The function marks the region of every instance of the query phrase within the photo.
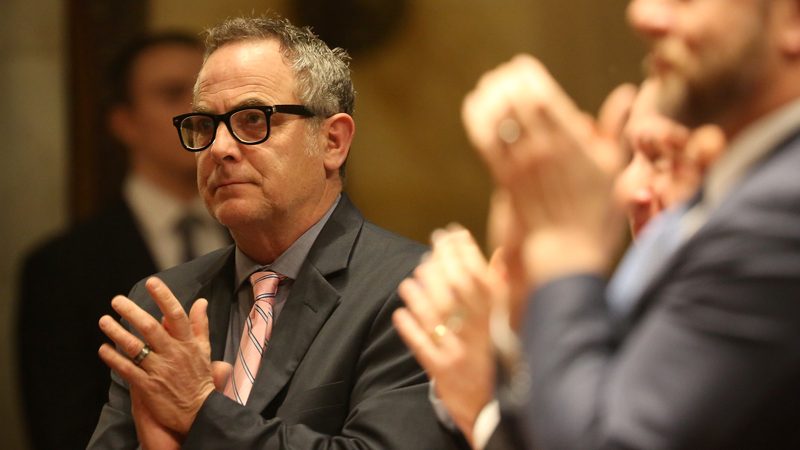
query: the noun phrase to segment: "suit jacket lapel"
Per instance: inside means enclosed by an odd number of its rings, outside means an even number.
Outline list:
[[[230,312],[232,304],[235,300],[235,269],[234,246],[229,247],[219,251],[220,253],[209,265],[192,280],[187,283],[179,292],[175,291],[188,314],[192,304],[199,298],[204,298],[208,300],[207,314],[209,322],[209,338],[211,346],[211,361],[223,360]]]
[[[269,347],[260,366],[256,381],[246,406],[258,411],[264,410],[290,379],[318,332],[338,305],[340,295],[333,282],[336,274],[346,269],[354,245],[363,223],[361,215],[343,193],[339,204],[320,233],[299,273],[284,307],[275,325]]]
[[[223,360],[226,343],[231,308],[236,299],[235,268],[234,247],[230,246],[231,250],[224,260],[224,265],[213,272],[214,276],[199,280],[202,286],[198,293],[198,298],[205,298],[209,301],[207,313],[209,322],[209,338],[211,346],[211,361]]]

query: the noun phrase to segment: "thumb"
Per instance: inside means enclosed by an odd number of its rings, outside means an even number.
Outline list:
[[[598,113],[598,127],[600,131],[610,137],[618,139],[621,134],[629,116],[637,94],[637,88],[631,84],[622,84],[613,90],[604,101]]]
[[[605,145],[599,145],[593,153],[596,162],[608,175],[616,175],[624,166],[629,157],[629,148],[621,144],[623,131],[630,115],[637,91],[635,86],[628,84],[623,84],[612,91],[606,99],[601,107],[598,115],[597,130],[605,139]]]
[[[488,265],[490,274],[502,280],[506,280],[508,277],[508,273],[505,259],[507,256],[503,247],[498,247],[493,253],[490,258]]]
[[[211,363],[212,377],[214,383],[215,389],[219,392],[223,392],[233,370],[233,366],[227,362],[221,361],[215,361]]]

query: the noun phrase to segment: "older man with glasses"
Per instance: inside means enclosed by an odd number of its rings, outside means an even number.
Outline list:
[[[230,230],[236,245],[205,256],[136,284],[129,297],[115,297],[111,304],[123,319],[122,325],[106,315],[100,321],[100,327],[118,346],[102,346],[100,356],[113,370],[110,394],[89,448],[262,448],[361,448],[388,449],[451,448],[456,444],[440,429],[427,402],[427,379],[393,329],[390,315],[400,305],[395,288],[421,257],[422,247],[387,232],[364,220],[342,190],[342,171],[355,130],[352,116],[354,97],[345,51],[330,48],[308,31],[274,18],[234,18],[208,32],[206,59],[197,79],[192,112],[173,118],[185,149],[196,153],[199,191],[212,215]]]

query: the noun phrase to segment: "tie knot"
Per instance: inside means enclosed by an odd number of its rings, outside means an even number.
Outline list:
[[[285,278],[285,277],[273,271],[265,270],[260,270],[253,273],[250,277],[250,281],[253,288],[254,296],[255,301],[264,300],[274,298],[281,280]]]

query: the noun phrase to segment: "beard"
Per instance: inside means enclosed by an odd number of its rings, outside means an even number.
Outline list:
[[[703,53],[692,53],[686,46],[676,42],[666,42],[654,52],[668,62],[669,68],[656,76],[662,81],[657,102],[658,110],[663,114],[690,128],[694,128],[707,124],[721,124],[727,117],[736,116],[758,91],[757,87],[766,62],[766,39],[760,29],[751,33],[735,47],[726,51],[717,49],[708,49]]]

